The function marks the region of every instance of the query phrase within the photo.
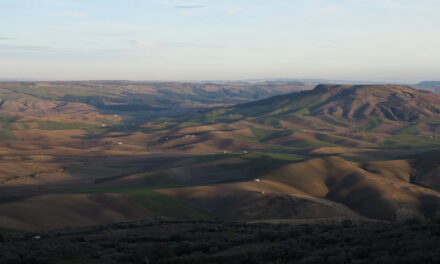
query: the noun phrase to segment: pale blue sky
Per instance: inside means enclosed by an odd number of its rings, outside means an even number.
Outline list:
[[[203,80],[265,78],[316,78],[385,81],[415,81],[440,79],[440,1],[434,0],[224,0],[0,0],[0,78],[61,79]]]

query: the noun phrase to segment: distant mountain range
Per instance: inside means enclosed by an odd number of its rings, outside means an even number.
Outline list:
[[[308,115],[322,118],[324,120],[334,120],[335,122],[343,120],[356,120],[360,121],[372,118],[377,118],[395,121],[406,121],[404,122],[419,120],[423,118],[440,118],[440,95],[419,91],[407,86],[389,85],[319,85],[312,91],[308,91],[292,94],[273,97],[268,99],[237,106],[237,110],[232,113],[252,112],[256,115],[279,115],[295,113],[301,113]]]
[[[415,89],[409,86],[395,85],[334,85],[327,84],[321,85],[310,91],[305,91],[276,96],[266,99],[225,108],[219,108],[202,113],[195,117],[188,117],[193,122],[205,123],[216,121],[231,122],[245,119],[264,124],[272,123],[275,127],[282,123],[286,126],[302,127],[310,129],[343,130],[359,131],[363,130],[390,133],[394,133],[411,125],[416,126],[412,128],[418,132],[431,133],[439,132],[440,112],[440,95],[432,92]]]
[[[415,85],[415,87],[421,89],[434,91],[438,93],[440,93],[440,81],[426,81],[422,82],[418,83],[420,84]]]
[[[63,102],[72,102],[88,104],[101,110],[108,111],[122,111],[130,113],[148,112],[153,115],[157,112],[162,116],[167,114],[166,112],[171,110],[175,113],[192,109],[212,107],[222,105],[230,105],[257,100],[280,94],[310,89],[314,86],[303,82],[261,83],[254,84],[248,83],[223,84],[205,83],[154,82],[112,81],[59,81],[57,82],[0,82],[0,98],[12,101],[10,94],[14,94],[14,100],[28,98],[35,100],[49,100]]]

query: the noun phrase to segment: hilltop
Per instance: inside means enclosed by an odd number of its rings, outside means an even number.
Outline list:
[[[417,90],[408,86],[392,85],[318,85],[314,90],[276,96],[262,100],[244,104],[204,113],[207,116],[212,116],[218,120],[228,119],[228,116],[236,116],[235,120],[252,117],[265,118],[275,118],[287,120],[292,116],[312,117],[317,118],[331,125],[342,126],[358,125],[359,122],[366,122],[375,119],[388,122],[413,122],[431,119],[440,119],[440,95],[424,91]]]
[[[153,147],[162,147],[165,142],[168,148],[187,150],[194,147],[199,151],[219,149],[220,150],[234,150],[254,148],[267,148],[267,144],[294,147],[313,150],[322,147],[411,147],[435,146],[440,144],[440,94],[418,90],[408,86],[394,85],[318,85],[316,89],[276,96],[248,103],[208,110],[195,115],[187,115],[174,118],[162,119],[146,126],[149,131],[157,131]],[[197,140],[180,140],[187,133],[197,134]]]

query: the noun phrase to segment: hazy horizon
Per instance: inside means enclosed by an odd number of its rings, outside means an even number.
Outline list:
[[[238,79],[209,79],[205,80],[201,79],[187,79],[189,80],[181,79],[80,79],[49,79],[27,78],[0,78],[0,82],[98,82],[100,81],[105,82],[107,81],[112,82],[112,81],[116,82],[120,81],[125,82],[152,82],[150,83],[159,82],[172,82],[193,83],[228,82],[242,82],[246,83],[257,82],[266,82],[264,81],[273,82],[289,82],[302,81],[306,83],[313,83],[344,84],[375,84],[379,85],[384,84],[391,84],[414,85],[418,84],[422,82],[440,82],[437,80],[431,80],[409,81],[396,81],[388,80],[380,81],[364,80],[332,79],[310,78],[260,78]]]
[[[0,6],[0,23],[3,29],[0,35],[0,79],[59,80],[114,80],[177,81],[271,79],[315,79],[386,82],[415,83],[426,80],[438,80],[440,75],[440,24],[437,18],[440,8],[440,2],[431,0],[416,1],[402,0],[336,0],[332,1],[310,0],[248,1],[229,1],[131,0],[127,1],[43,0],[38,2],[29,0],[12,0]]]

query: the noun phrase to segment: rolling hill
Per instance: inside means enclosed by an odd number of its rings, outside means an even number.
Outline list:
[[[315,158],[306,161],[281,163],[269,169],[250,172],[238,182],[234,181],[227,183],[165,189],[160,192],[182,200],[227,219],[241,220],[246,219],[288,219],[344,217],[358,219],[362,217],[373,219],[389,220],[393,221],[407,219],[412,217],[431,218],[439,217],[440,203],[440,194],[438,189],[440,162],[440,156],[437,155],[428,162],[424,159],[394,160],[367,162],[352,162],[336,156]]]
[[[18,101],[23,104],[35,101],[39,102],[44,101],[54,103],[58,102],[69,103],[81,103],[97,109],[102,112],[119,112],[129,114],[135,114],[140,112],[144,115],[148,113],[152,116],[155,112],[160,116],[168,115],[171,109],[175,113],[180,111],[241,103],[269,97],[274,95],[303,90],[312,88],[311,84],[295,81],[277,82],[224,84],[204,83],[155,82],[107,81],[72,81],[70,82],[0,82],[0,96],[1,102],[13,102]]]
[[[166,141],[167,148],[187,150],[195,147],[198,151],[218,149],[231,150],[250,149],[266,149],[273,145],[311,150],[324,147],[350,147],[416,148],[440,145],[440,95],[432,92],[417,90],[408,86],[392,85],[318,85],[314,90],[271,97],[254,102],[204,111],[196,115],[187,115],[174,118],[162,119],[148,126],[148,131],[157,133],[155,144],[163,148],[162,142]],[[196,140],[178,140],[189,131],[198,136]]]
[[[221,120],[236,116],[236,119],[255,117],[264,118],[288,119],[292,115],[317,118],[333,126],[355,126],[360,122],[365,122],[375,119],[391,122],[417,122],[432,119],[440,120],[440,95],[414,89],[408,86],[388,85],[318,85],[314,90],[272,97],[267,99],[249,103],[204,113],[205,116],[214,116],[217,120]]]
[[[250,102],[250,96],[246,95],[245,103],[229,106],[239,97],[208,99],[204,107],[212,107],[199,111],[197,94],[191,95],[193,106],[184,114],[176,110],[185,108],[186,96],[179,97],[174,93],[191,94],[198,85],[171,84],[169,98],[177,101],[162,101],[157,105],[148,103],[164,96],[150,84],[90,82],[84,83],[43,84],[4,86],[0,125],[3,139],[0,143],[0,212],[0,227],[31,230],[156,218],[179,219],[222,219],[242,221],[292,221],[324,218],[392,221],[416,218],[424,220],[438,218],[440,207],[439,155],[440,143],[440,95],[400,85],[319,85],[313,90],[280,95]],[[226,87],[199,84],[207,94],[211,90],[220,91]],[[170,116],[161,116],[160,105],[169,106]],[[266,91],[291,89],[277,86],[261,88]],[[236,89],[252,89],[250,84]],[[135,119],[137,125],[126,125]],[[78,90],[65,89],[79,86]]]

